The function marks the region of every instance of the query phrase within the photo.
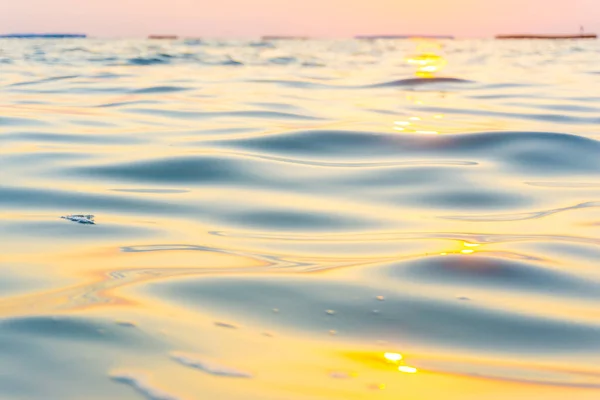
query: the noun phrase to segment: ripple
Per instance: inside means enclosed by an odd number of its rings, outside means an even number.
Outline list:
[[[179,92],[189,90],[189,88],[177,86],[153,86],[155,87],[150,87],[134,90],[130,93],[137,94],[149,94],[164,93],[168,93]]]
[[[11,134],[4,134],[0,136],[0,142],[43,142],[67,144],[120,144],[124,145],[129,144],[139,144],[143,142],[143,140],[138,138],[101,135],[62,134],[53,133],[25,132],[16,132]]]
[[[198,356],[177,352],[171,354],[171,358],[182,365],[202,371],[212,375],[237,378],[251,378],[252,374],[219,364],[213,362],[209,362],[200,358]]]
[[[582,388],[600,388],[600,375],[591,371],[571,370],[564,368],[551,368],[540,366],[527,366],[515,364],[508,364],[496,363],[484,364],[476,361],[470,362],[462,360],[454,360],[450,361],[442,360],[427,360],[418,362],[420,367],[433,371],[445,371],[450,370],[454,373],[480,378],[497,379],[521,383],[556,386],[560,386]]]
[[[128,63],[132,65],[143,66],[148,66],[164,64],[169,63],[169,59],[168,58],[156,57],[135,57],[128,60]]]
[[[0,127],[27,126],[44,126],[49,124],[41,120],[35,119],[22,118],[14,117],[0,117]]]
[[[113,372],[110,376],[113,381],[127,385],[131,387],[145,398],[149,400],[180,400],[180,397],[177,397],[168,393],[162,389],[156,387],[150,383],[148,377],[144,375],[136,374],[125,372]]]
[[[18,335],[21,337],[50,338],[54,341],[77,342],[104,342],[121,347],[125,347],[134,344],[142,347],[152,345],[153,341],[133,331],[128,330],[116,329],[109,324],[86,318],[80,318],[33,316],[35,317],[3,319],[0,323],[0,335]]]
[[[468,112],[464,110],[448,107],[429,107],[426,111],[437,113],[470,115],[501,118],[503,119],[507,118],[549,122],[549,123],[564,124],[596,124],[600,122],[600,118],[596,117],[584,117],[577,115],[555,114],[539,114],[506,112],[481,110],[469,110]]]
[[[502,162],[509,168],[525,172],[545,172],[550,168],[556,173],[586,172],[591,173],[600,172],[600,162],[595,154],[600,150],[600,143],[592,139],[576,135],[560,134],[540,132],[488,132],[472,134],[428,136],[416,135],[397,135],[368,132],[319,130],[309,130],[276,135],[220,141],[219,145],[241,149],[281,155],[341,157],[361,157],[365,158],[388,157],[422,157],[426,155],[437,157],[459,156],[476,162],[480,160]]]
[[[387,268],[385,274],[388,279],[397,279],[401,281],[412,280],[443,285],[495,288],[502,291],[519,290],[526,292],[540,292],[550,295],[562,294],[571,296],[596,297],[600,291],[600,283],[592,282],[573,277],[568,274],[555,271],[528,263],[522,263],[511,260],[489,257],[471,257],[467,258],[457,255],[426,259],[407,264],[393,264]]]
[[[533,186],[541,187],[556,188],[600,188],[600,183],[573,182],[526,182],[526,184]]]
[[[542,218],[551,215],[567,211],[589,208],[595,208],[600,206],[600,202],[588,202],[573,206],[553,209],[549,210],[526,213],[510,214],[486,215],[475,215],[449,216],[441,217],[439,218],[466,221],[474,221],[485,222],[496,221],[494,222],[511,221],[528,220]]]
[[[48,210],[60,210],[64,212],[65,209],[110,210],[117,211],[138,212],[144,210],[147,212],[162,213],[168,213],[180,211],[179,213],[185,213],[186,209],[189,211],[189,207],[182,205],[171,205],[163,203],[125,197],[65,191],[15,187],[9,187],[5,186],[0,188],[0,203],[8,208],[14,208],[18,207],[24,209],[30,208]]]
[[[42,84],[46,83],[59,81],[75,79],[75,78],[79,78],[79,75],[68,75],[64,76],[60,76],[52,77],[41,79],[31,81],[27,81],[14,83],[8,86],[14,87],[23,86],[25,86]]]
[[[486,209],[506,209],[525,205],[531,202],[526,196],[516,193],[509,193],[498,191],[464,188],[466,189],[447,189],[443,191],[439,191],[427,190],[424,194],[409,195],[401,193],[394,195],[388,197],[389,201],[399,204],[408,202],[416,206],[420,205],[425,206],[433,206],[446,209],[461,209],[468,208],[469,210]],[[448,219],[457,219],[449,217]]]
[[[181,157],[133,162],[124,164],[114,164],[73,169],[75,173],[99,177],[103,176],[116,179],[137,182],[143,182],[170,183],[174,182],[189,183],[242,183],[253,175],[244,167],[244,163],[240,160],[215,156],[198,156],[196,157]]]
[[[447,83],[454,84],[460,84],[473,83],[472,81],[456,78],[448,78],[440,77],[438,78],[415,78],[396,80],[377,84],[373,85],[363,86],[366,88],[383,88],[406,87],[413,87],[427,85],[443,84]]]
[[[320,120],[320,118],[312,116],[271,111],[241,111],[219,112],[200,112],[178,111],[159,109],[140,109],[128,108],[125,110],[129,113],[156,115],[179,119],[206,119],[229,118],[244,118],[269,119],[296,120]]]
[[[330,308],[336,311],[335,324],[337,332],[344,332],[345,336],[365,340],[398,340],[400,335],[405,342],[445,348],[461,349],[466,353],[483,350],[500,354],[508,352],[527,354],[572,354],[600,348],[599,332],[600,327],[575,321],[568,322],[541,315],[527,315],[515,309],[505,309],[501,311],[473,304],[467,307],[461,302],[451,303],[441,299],[409,294],[404,291],[394,290],[387,284],[365,277],[366,282],[359,284],[296,277],[292,279],[239,277],[227,278],[222,277],[199,280],[179,280],[171,283],[153,284],[148,287],[153,295],[168,298],[173,304],[183,303],[201,312],[208,307],[213,313],[226,311],[249,324],[263,323],[276,324],[280,329],[308,331],[315,336],[331,329],[332,319],[322,311]],[[382,315],[373,315],[372,292],[383,293],[386,301],[377,305]],[[272,313],[262,310],[270,310],[274,304],[286,312],[278,313],[276,321],[272,319]]]
[[[168,189],[149,188],[129,189],[122,188],[120,189],[112,189],[110,190],[120,192],[137,193],[141,193],[162,194],[175,194],[188,193],[189,191],[190,190]]]

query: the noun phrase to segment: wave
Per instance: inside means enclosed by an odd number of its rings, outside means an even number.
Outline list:
[[[430,78],[414,78],[397,80],[370,85],[362,86],[365,88],[383,88],[406,87],[415,87],[424,85],[447,84],[460,84],[475,83],[472,81],[458,78],[444,77],[434,77]]]
[[[551,215],[567,211],[600,207],[600,202],[586,202],[574,206],[558,208],[554,209],[534,212],[511,214],[487,215],[476,215],[450,216],[442,217],[440,218],[467,221],[473,221],[488,222],[495,221],[499,222],[506,221],[511,221],[528,220],[542,218]]]
[[[166,93],[178,92],[182,91],[189,90],[189,88],[178,86],[153,86],[155,87],[150,87],[139,89],[137,89],[130,92],[136,94],[145,94]]]
[[[225,140],[217,142],[220,146],[248,151],[256,151],[266,154],[288,155],[333,158],[337,157],[382,158],[394,157],[399,158],[431,156],[448,158],[454,156],[476,162],[485,161],[501,162],[508,168],[522,171],[543,172],[551,168],[554,173],[571,173],[575,171],[593,173],[600,171],[600,162],[595,155],[600,149],[600,142],[583,136],[545,132],[487,132],[458,135],[439,135],[433,136],[402,134],[388,134],[372,132],[323,130],[308,130],[249,138]]]

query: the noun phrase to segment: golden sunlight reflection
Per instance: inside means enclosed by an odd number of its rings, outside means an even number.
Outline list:
[[[389,362],[395,365],[399,366],[397,367],[398,371],[405,373],[413,374],[417,372],[417,369],[413,367],[407,365],[401,364],[403,365],[397,365],[402,361],[403,361],[403,357],[401,354],[393,352],[388,352],[384,353],[384,358]]]
[[[431,124],[426,121],[428,117],[422,116],[413,116],[406,119],[409,120],[398,120],[394,121],[393,129],[398,131],[427,135],[436,135],[440,133],[437,129],[431,129]]]
[[[401,354],[395,353],[385,353],[384,356],[386,359],[392,362],[397,362],[401,360],[403,358]]]
[[[440,252],[439,255],[444,256],[448,255],[449,254],[465,254],[463,255],[473,254],[479,249],[475,249],[481,246],[481,244],[475,243],[471,243],[463,241],[459,242],[459,247],[460,248],[449,251]]]
[[[471,249],[474,247],[478,247],[481,245],[474,243],[464,242],[462,243],[464,247],[469,247],[466,249],[461,250],[461,253],[464,254],[471,254],[475,253],[475,250]]]
[[[437,53],[441,50],[441,45],[435,41],[423,40],[418,42],[416,52],[417,54],[407,57],[406,61],[408,64],[416,67],[416,76],[422,78],[431,78],[435,77],[435,73],[439,72],[446,66],[447,62],[445,58]]]
[[[422,55],[412,56],[407,59],[407,63],[416,66],[417,70],[415,75],[422,78],[433,78],[434,74],[438,72],[444,68],[447,62],[443,57],[433,54],[420,54]]]
[[[417,372],[418,372],[416,368],[408,366],[399,366],[398,369],[401,372],[405,373],[409,373],[413,374]]]

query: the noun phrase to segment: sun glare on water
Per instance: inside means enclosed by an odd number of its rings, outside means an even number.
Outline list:
[[[440,44],[432,41],[419,41],[417,45],[416,54],[410,56],[406,58],[406,63],[416,67],[415,76],[422,78],[432,78],[446,66],[447,62],[445,58],[437,53],[441,50]]]

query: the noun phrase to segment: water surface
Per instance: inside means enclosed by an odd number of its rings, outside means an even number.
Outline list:
[[[0,399],[242,399],[246,400],[339,399],[597,399],[600,394],[600,95],[600,49],[596,42],[449,41],[438,50],[449,64],[436,79],[419,79],[404,59],[418,50],[412,41],[202,41],[0,40],[0,325]],[[94,224],[81,224],[59,217],[71,214],[95,215]]]

